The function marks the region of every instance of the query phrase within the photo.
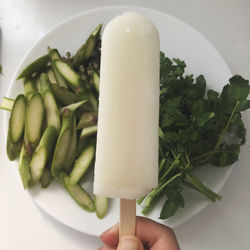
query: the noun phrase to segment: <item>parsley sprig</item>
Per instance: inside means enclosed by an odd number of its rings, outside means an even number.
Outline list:
[[[249,94],[249,81],[244,79],[240,76],[236,75],[229,79],[229,83],[225,85],[221,93],[213,90],[206,90],[206,81],[203,74],[194,79],[193,75],[185,75],[185,62],[178,59],[169,60],[161,51],[160,58],[160,125],[159,130],[160,142],[159,146],[160,150],[159,157],[159,183],[158,187],[152,190],[149,195],[138,200],[140,204],[145,198],[143,213],[148,214],[163,196],[166,200],[161,211],[160,218],[165,219],[175,214],[179,207],[184,207],[184,199],[182,194],[183,186],[189,187],[203,194],[209,199],[214,202],[223,198],[211,190],[194,174],[194,170],[200,166],[209,167],[209,164],[220,167],[229,166],[238,160],[241,145],[245,143],[246,130],[242,119],[241,112],[250,108],[250,102],[247,98]]]

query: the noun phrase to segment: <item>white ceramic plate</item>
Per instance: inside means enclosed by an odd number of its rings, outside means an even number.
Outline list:
[[[58,48],[62,55],[69,51],[74,54],[90,33],[99,23],[105,24],[115,16],[127,10],[136,10],[151,20],[157,27],[160,34],[161,48],[170,58],[177,57],[186,61],[188,73],[200,74],[204,74],[209,87],[220,90],[232,74],[222,57],[209,41],[202,35],[186,23],[166,14],[153,10],[135,7],[120,6],[122,7],[109,7],[92,10],[75,16],[61,23],[54,28],[35,44],[22,60],[12,81],[8,93],[8,97],[15,97],[18,93],[23,92],[22,83],[15,80],[22,69],[36,58],[46,53],[47,46]],[[96,236],[118,221],[119,208],[119,204],[118,200],[112,201],[107,216],[101,220],[97,219],[96,215],[85,211],[77,205],[59,184],[53,182],[45,191],[38,186],[28,192],[37,204],[50,215],[62,223],[82,232]],[[185,200],[185,208],[179,210],[175,216],[165,221],[158,220],[161,205],[150,214],[149,217],[173,227],[180,224],[189,219],[203,209],[209,202],[206,198],[194,191],[188,190],[184,190]],[[205,183],[215,191],[219,191],[224,184],[230,173],[232,168],[220,168],[211,167],[207,168],[200,168],[198,174]],[[83,186],[90,190],[92,183],[85,180]],[[5,134],[7,133],[8,117],[8,113],[5,116]],[[137,211],[139,216],[141,210],[138,206]]]

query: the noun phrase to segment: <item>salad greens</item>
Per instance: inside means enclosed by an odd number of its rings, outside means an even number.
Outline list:
[[[197,168],[207,164],[211,164],[220,167],[229,166],[239,159],[240,146],[244,144],[246,140],[245,136],[246,132],[241,116],[241,112],[250,108],[250,100],[246,100],[249,94],[249,81],[244,79],[240,76],[236,75],[229,79],[229,83],[225,85],[221,93],[211,90],[206,91],[206,81],[203,75],[200,75],[194,79],[193,75],[185,75],[184,72],[186,66],[185,62],[178,59],[172,61],[161,52],[160,59],[160,124],[159,177],[159,186],[151,191],[146,199],[143,213],[147,214],[163,195],[166,199],[159,218],[165,219],[173,215],[179,207],[184,207],[184,200],[182,194],[183,186],[187,186],[200,192],[212,201],[221,200],[222,197],[215,193],[203,184],[193,172]],[[141,203],[142,199],[138,201]]]

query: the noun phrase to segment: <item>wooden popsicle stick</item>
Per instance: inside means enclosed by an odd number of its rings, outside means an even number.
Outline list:
[[[120,199],[120,214],[119,233],[119,239],[121,239],[121,237],[129,235],[135,235],[136,223],[136,200],[122,199]]]

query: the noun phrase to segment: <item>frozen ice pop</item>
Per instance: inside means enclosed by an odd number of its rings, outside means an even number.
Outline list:
[[[114,197],[126,199],[136,199],[146,194],[158,184],[158,132],[159,110],[159,58],[160,50],[159,35],[155,25],[137,12],[127,12],[115,18],[109,22],[104,30],[102,38],[102,45],[100,77],[100,89],[98,123],[97,142],[94,181],[94,194],[107,197]]]

